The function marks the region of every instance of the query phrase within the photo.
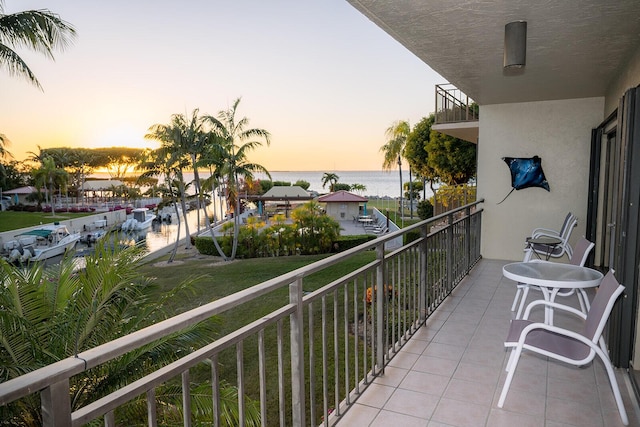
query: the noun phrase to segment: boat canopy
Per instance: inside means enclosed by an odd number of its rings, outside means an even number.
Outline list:
[[[43,237],[47,237],[53,232],[52,230],[42,229],[37,229],[28,231],[25,232],[20,234],[20,236],[30,235],[34,236]]]

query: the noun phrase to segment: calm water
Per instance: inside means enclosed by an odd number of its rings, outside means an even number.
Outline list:
[[[366,186],[366,190],[361,194],[365,196],[390,197],[399,197],[400,191],[399,175],[397,170],[395,171],[345,171],[329,172],[336,174],[339,178],[338,182],[344,184],[361,184]],[[309,190],[313,190],[320,193],[325,193],[329,191],[329,183],[324,189],[322,186],[322,179],[325,172],[321,171],[276,171],[270,173],[273,181],[284,181],[293,184],[300,179],[311,183]],[[408,173],[403,173],[403,182],[408,182]],[[266,175],[259,174],[257,178],[264,179],[269,179]]]
[[[378,170],[380,171],[326,171],[330,173],[335,173],[339,178],[339,183],[352,185],[359,184],[366,186],[366,190],[362,194],[363,196],[376,197],[383,197],[387,196],[392,198],[400,196],[400,187],[398,170],[386,171]],[[292,184],[299,180],[307,181],[311,184],[309,189],[321,193],[325,193],[329,190],[328,186],[324,188],[322,186],[322,178],[325,171],[269,171],[273,181],[280,181],[289,182]],[[409,175],[407,170],[403,169],[402,173],[403,183],[409,182]],[[189,181],[193,180],[193,173],[185,173],[185,179]],[[108,174],[95,174],[94,177],[99,178],[109,178]],[[209,176],[209,173],[205,171],[200,171],[200,177],[205,178]],[[256,174],[257,179],[268,179],[267,175],[261,174]],[[429,189],[427,191],[427,197],[431,197],[431,193]]]

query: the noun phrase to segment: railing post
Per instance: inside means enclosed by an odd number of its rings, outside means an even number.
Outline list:
[[[385,290],[384,277],[384,244],[381,244],[376,247],[376,256],[379,263],[376,269],[376,286],[374,292],[376,304],[376,361],[378,369],[384,370],[384,324],[386,320],[386,316],[384,316]]]
[[[447,280],[447,290],[451,290],[450,287],[453,282],[453,241],[454,243],[453,229],[454,217],[452,212],[447,215],[448,221],[446,237],[447,235],[447,247],[446,251],[447,255],[446,260],[446,266],[447,270],[446,274]]]
[[[41,406],[43,422],[43,427],[70,426],[71,424],[70,394],[69,385],[69,379],[65,378],[58,382],[53,384],[41,391]]]
[[[427,311],[426,309],[428,305],[426,300],[427,290],[427,271],[428,267],[427,244],[428,229],[429,225],[425,224],[421,231],[421,233],[423,240],[420,246],[420,266],[419,289],[419,302],[418,307],[420,324],[426,321]]]
[[[292,425],[297,426],[302,426],[306,424],[305,415],[305,388],[304,355],[303,320],[303,305],[302,301],[303,295],[302,284],[303,282],[302,277],[298,277],[295,282],[291,283],[289,287],[289,295],[290,303],[296,306],[296,311],[290,315],[291,364],[292,400]]]
[[[465,272],[468,274],[470,270],[470,266],[472,262],[471,247],[471,208],[467,207],[465,210],[465,217],[466,215],[465,224],[465,254],[467,259],[465,267]]]

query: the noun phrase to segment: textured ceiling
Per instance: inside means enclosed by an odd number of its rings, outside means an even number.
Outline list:
[[[640,0],[444,0],[347,0],[357,9],[406,47],[447,80],[455,85],[481,105],[487,104],[604,96],[607,87],[640,45]],[[507,73],[502,68],[505,23],[519,20],[527,21],[527,59],[525,68]]]

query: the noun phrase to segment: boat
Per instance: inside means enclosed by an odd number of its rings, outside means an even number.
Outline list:
[[[127,219],[121,226],[121,231],[139,231],[144,230],[150,227],[152,223],[156,216],[147,208],[137,208],[132,210],[132,217]]]
[[[158,217],[155,219],[160,222],[170,224],[174,222],[179,221],[182,216],[182,209],[178,206],[176,207],[167,205],[162,208],[158,210]],[[176,213],[176,208],[178,209]]]
[[[39,226],[39,227],[16,235],[14,239],[3,244],[3,258],[8,261],[13,263],[18,262],[22,263],[27,262],[45,260],[63,254],[67,251],[74,249],[81,236],[79,233],[70,233],[65,225],[56,223]]]
[[[81,235],[80,242],[90,246],[106,236],[107,232],[106,230],[98,230],[91,232]]]

